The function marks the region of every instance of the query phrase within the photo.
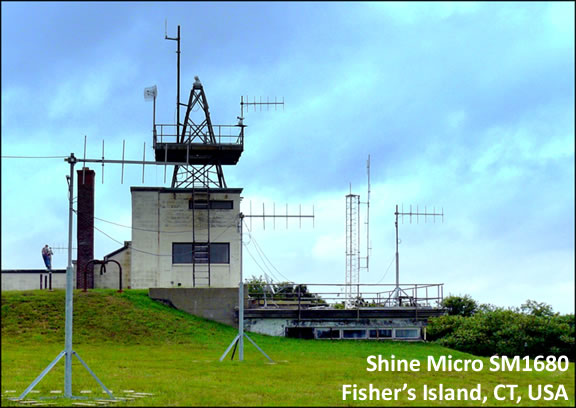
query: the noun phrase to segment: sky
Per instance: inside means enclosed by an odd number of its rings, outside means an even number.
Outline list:
[[[106,159],[120,159],[124,140],[127,160],[152,159],[152,104],[143,97],[144,87],[158,86],[156,122],[175,123],[176,42],[163,39],[181,26],[181,95],[188,95],[196,74],[203,83],[214,124],[235,124],[240,111],[240,96],[285,99],[284,108],[245,112],[245,149],[237,166],[223,166],[227,186],[243,188],[243,212],[262,207],[295,213],[315,214],[314,221],[266,223],[254,219],[245,230],[244,277],[268,275],[274,280],[302,283],[345,283],[345,196],[351,192],[367,202],[367,157],[371,159],[370,230],[370,267],[360,272],[360,283],[394,283],[395,207],[443,210],[444,220],[399,223],[400,283],[444,283],[444,295],[469,295],[481,303],[518,307],[528,299],[547,303],[560,313],[574,313],[574,4],[570,2],[412,2],[292,2],[145,2],[41,2],[2,2],[1,59],[1,261],[2,269],[44,268],[40,252],[45,243],[55,248],[68,247],[67,155],[83,156],[86,136],[88,158],[101,158],[103,140]],[[95,220],[95,245],[95,257],[101,258],[131,239],[131,186],[170,186],[170,168],[165,183],[163,167],[147,165],[142,183],[142,166],[126,166],[122,184],[119,165],[90,164],[96,172],[95,217],[122,225]],[[361,204],[361,256],[366,257],[366,204]],[[54,268],[66,268],[68,252],[56,249],[53,261]],[[55,157],[43,159],[14,159],[7,156]]]

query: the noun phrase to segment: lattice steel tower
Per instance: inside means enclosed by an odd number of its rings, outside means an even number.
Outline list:
[[[360,195],[348,194],[346,197],[346,275],[345,298],[346,306],[351,306],[355,300],[360,296],[358,284],[359,284],[360,256],[360,203]]]
[[[180,103],[180,26],[178,26],[178,35],[174,39],[165,35],[165,39],[177,41],[177,115],[176,124],[156,124],[154,114],[154,128],[153,143],[156,161],[167,163],[186,163],[186,165],[175,165],[171,188],[227,188],[221,165],[236,165],[243,151],[244,127],[241,117],[237,125],[212,125],[207,98],[203,86],[197,76],[191,90],[187,104]],[[184,110],[184,118],[181,122],[181,110]]]

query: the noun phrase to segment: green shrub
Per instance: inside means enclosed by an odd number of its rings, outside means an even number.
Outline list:
[[[468,317],[473,315],[477,311],[478,307],[477,302],[467,295],[462,296],[450,296],[445,298],[442,302],[442,307],[446,308],[449,315],[454,315]]]
[[[554,314],[548,305],[528,300],[520,309],[510,309],[499,308],[489,305],[482,305],[478,307],[473,315],[466,317],[462,315],[447,315],[430,319],[427,331],[427,339],[435,341],[444,346],[482,356],[490,356],[495,354],[529,356],[534,357],[538,355],[566,355],[574,362],[575,328],[575,322],[574,315],[564,315]]]

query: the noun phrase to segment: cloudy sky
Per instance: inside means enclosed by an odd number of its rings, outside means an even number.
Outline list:
[[[203,81],[214,123],[233,124],[240,112],[240,96],[285,98],[285,109],[246,113],[245,151],[237,166],[224,167],[228,187],[244,187],[244,213],[250,202],[257,208],[297,211],[316,213],[315,222],[266,224],[253,220],[251,236],[246,235],[245,276],[268,274],[277,279],[308,283],[343,283],[345,279],[345,195],[351,191],[367,199],[366,159],[371,155],[370,270],[361,272],[361,283],[394,283],[394,205],[444,209],[444,223],[400,223],[400,275],[402,283],[445,283],[444,294],[468,294],[482,303],[517,307],[528,298],[551,304],[557,312],[574,312],[574,3],[539,3],[305,3],[10,3],[2,2],[2,220],[2,269],[43,267],[40,250],[46,242],[55,247],[67,247],[67,165],[62,158],[72,152],[81,157],[87,135],[87,157],[100,158],[104,139],[106,159],[120,159],[124,140],[127,159],[141,160],[146,142],[146,158],[152,159],[152,104],[143,100],[143,88],[158,85],[157,122],[175,122],[175,42],[164,40],[166,20],[170,37],[182,26],[182,95],[188,95],[195,74]],[[147,167],[143,184],[141,166],[127,166],[121,185],[119,165],[105,165],[103,185],[100,164],[90,166],[96,170],[96,217],[127,226],[131,224],[130,186],[166,186],[162,167]],[[130,229],[97,220],[95,236],[95,256],[101,258],[131,238]],[[56,250],[53,267],[66,267],[66,250]],[[13,159],[5,156],[57,157],[44,159]]]

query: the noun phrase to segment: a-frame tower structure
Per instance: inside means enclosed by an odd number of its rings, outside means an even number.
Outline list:
[[[154,124],[154,147],[156,161],[170,163],[187,163],[187,165],[176,165],[174,169],[171,188],[227,188],[221,165],[236,165],[243,151],[244,133],[244,125],[240,123],[236,125],[212,125],[207,98],[203,86],[198,77],[195,77],[195,81],[190,92],[188,104],[178,104],[186,108],[183,122],[175,124]]]

